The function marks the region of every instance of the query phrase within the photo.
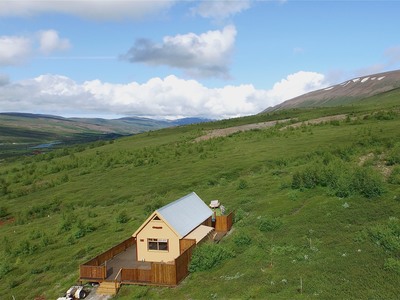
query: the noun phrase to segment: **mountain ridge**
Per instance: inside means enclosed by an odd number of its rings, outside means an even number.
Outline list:
[[[391,71],[356,77],[345,81],[325,88],[310,92],[285,101],[273,107],[269,107],[260,113],[266,113],[284,109],[320,107],[329,107],[350,104],[360,101],[369,97],[394,90],[400,88],[400,70]]]

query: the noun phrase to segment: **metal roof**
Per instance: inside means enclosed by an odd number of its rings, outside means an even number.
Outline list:
[[[156,213],[160,215],[168,224],[172,226],[175,231],[179,234],[181,239],[211,216],[213,212],[203,201],[195,192],[189,194],[156,210]]]

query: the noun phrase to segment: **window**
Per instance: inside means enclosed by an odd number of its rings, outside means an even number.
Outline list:
[[[168,239],[163,239],[149,238],[148,241],[148,250],[169,251],[168,250]]]

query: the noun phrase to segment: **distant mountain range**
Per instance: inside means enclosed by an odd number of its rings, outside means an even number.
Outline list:
[[[174,126],[185,125],[211,121],[211,119],[199,118],[183,118],[171,121],[167,120],[159,120],[147,118],[133,117],[127,117],[115,119],[89,118],[66,118],[58,116],[26,113],[11,112],[9,113],[0,113],[0,126],[12,125],[22,128],[25,126],[29,129],[36,129],[42,131],[42,129],[53,131],[57,128],[56,132],[76,133],[85,131],[96,133],[108,134],[111,133],[125,135],[133,134]]]
[[[339,84],[305,94],[286,101],[276,106],[268,108],[261,113],[265,113],[279,110],[295,108],[318,107],[329,107],[347,104],[360,101],[369,97],[394,90],[400,88],[400,70],[359,77],[351,79]]]
[[[15,154],[16,155],[20,152],[30,152],[30,149],[44,145],[55,145],[74,144],[115,138],[121,136],[135,134],[168,127],[213,121],[209,119],[197,118],[185,118],[171,121],[165,120],[157,120],[148,118],[130,117],[115,119],[89,118],[66,118],[58,116],[38,114],[9,112],[11,113],[0,113],[0,158]]]

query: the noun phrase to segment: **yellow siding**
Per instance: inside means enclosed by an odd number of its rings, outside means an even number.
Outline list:
[[[179,242],[179,238],[168,225],[161,220],[152,220],[147,223],[137,235],[137,253],[139,261],[146,260],[144,261],[163,262],[171,262],[180,255]],[[168,251],[148,250],[148,238],[168,239]]]

